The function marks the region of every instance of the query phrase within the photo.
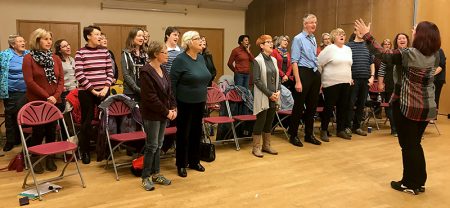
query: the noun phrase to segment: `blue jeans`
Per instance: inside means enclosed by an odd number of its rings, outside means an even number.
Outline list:
[[[234,79],[235,85],[237,85],[242,86],[248,89],[249,87],[249,76],[248,74],[244,74],[236,72],[234,72]]]
[[[164,138],[164,134],[166,126],[166,121],[157,121],[143,120],[143,125],[147,136],[145,145],[144,158],[144,165],[142,175],[141,177],[144,179],[151,176],[152,174],[156,174],[160,172],[160,150],[162,146]]]

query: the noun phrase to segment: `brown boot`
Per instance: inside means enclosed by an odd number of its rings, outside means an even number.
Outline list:
[[[40,162],[36,164],[33,168],[35,174],[40,174],[44,173],[44,169],[42,165],[42,162]],[[30,159],[32,164],[34,164],[39,158],[39,156],[31,156]]]
[[[263,133],[263,142],[262,151],[270,154],[276,155],[279,153],[271,147],[270,142],[271,133]]]
[[[258,157],[262,158],[263,156],[261,149],[262,148],[261,141],[261,135],[254,135],[252,136],[253,138],[253,143],[252,154],[256,156],[257,157]]]
[[[57,170],[57,167],[55,163],[54,158],[53,156],[47,156],[46,161],[46,170],[47,170],[52,172]]]

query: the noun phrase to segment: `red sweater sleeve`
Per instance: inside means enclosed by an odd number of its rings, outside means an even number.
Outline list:
[[[284,77],[285,74],[284,73],[282,70],[282,60],[283,62],[281,55],[279,53],[278,49],[273,49],[272,56],[277,60],[277,64],[280,78]]]
[[[26,83],[27,88],[27,92],[34,95],[34,96],[38,97],[43,100],[47,100],[46,99],[51,96],[34,80],[33,71],[34,64],[33,63],[34,61],[29,53],[24,58],[22,68],[25,83]],[[38,70],[40,69],[36,69],[34,70]]]

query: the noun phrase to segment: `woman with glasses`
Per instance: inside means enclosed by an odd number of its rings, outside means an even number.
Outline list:
[[[288,35],[282,35],[278,37],[275,37],[275,48],[272,53],[271,55],[277,60],[277,64],[279,72],[279,76],[281,77],[281,83],[292,92],[292,90],[296,90],[294,88],[295,83],[294,82],[294,78],[292,72],[291,56],[290,55],[287,48],[290,40]]]
[[[10,35],[8,39],[9,48],[0,52],[0,97],[3,101],[5,117],[6,137],[6,143],[3,148],[4,152],[10,151],[15,145],[21,144],[20,134],[17,123],[17,114],[20,109],[26,102],[25,93],[27,88],[24,79],[22,67],[24,56],[30,52],[26,48],[26,43],[24,37],[17,35]]]
[[[162,64],[167,62],[168,56],[167,47],[162,43],[154,41],[150,41],[148,45],[148,49],[147,53],[150,60],[140,71],[141,83],[141,102],[140,109],[143,120],[143,125],[147,136],[144,151],[144,165],[142,175],[142,185],[146,191],[154,190],[154,184],[170,185],[171,181],[160,174],[160,153],[164,138],[164,133],[166,126],[167,120],[173,120],[177,117],[176,103],[172,93],[171,85],[169,77],[165,69],[163,69]]]
[[[319,70],[321,70],[321,75],[322,89],[324,96],[324,112],[321,121],[321,128],[320,139],[325,142],[329,142],[328,133],[328,128],[331,116],[333,115],[334,107],[336,105],[336,117],[337,129],[336,127],[337,136],[346,139],[351,139],[345,132],[345,128],[346,110],[348,103],[350,87],[352,80],[351,67],[353,62],[352,57],[352,51],[349,47],[345,45],[346,35],[344,31],[340,28],[333,30],[330,35],[332,44],[328,46],[319,54],[318,58]]]
[[[252,154],[257,157],[264,157],[262,152],[266,152],[270,154],[276,155],[279,153],[271,147],[270,140],[272,124],[280,97],[280,91],[281,89],[279,72],[276,59],[271,56],[273,49],[273,43],[271,35],[262,35],[256,40],[256,45],[260,47],[261,53],[254,59],[253,64],[254,97],[253,114],[257,116],[253,131],[253,143]]]
[[[148,60],[148,56],[145,51],[144,44],[144,31],[139,28],[134,28],[129,32],[128,37],[126,41],[126,47],[122,53],[122,70],[124,82],[124,94],[131,98],[139,103],[140,101],[141,88],[140,87],[140,79],[139,72],[142,67],[146,64]]]
[[[179,177],[187,177],[186,167],[197,171],[204,172],[205,168],[200,164],[199,149],[202,132],[202,121],[207,95],[207,87],[211,79],[211,75],[206,66],[203,57],[199,54],[202,50],[202,42],[198,32],[194,31],[188,31],[183,34],[182,39],[182,47],[186,50],[177,56],[174,61],[170,71],[173,93],[177,101],[178,115],[177,119],[176,152],[176,163]]]

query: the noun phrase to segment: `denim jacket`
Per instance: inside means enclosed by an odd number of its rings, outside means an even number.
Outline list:
[[[10,48],[0,52],[0,99],[5,99],[9,98],[8,87],[9,66],[11,60],[13,56],[14,51]],[[27,50],[23,52],[23,56],[29,53],[29,51]]]

